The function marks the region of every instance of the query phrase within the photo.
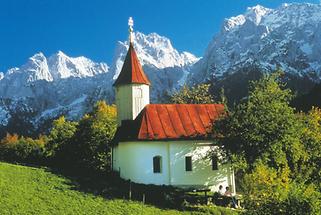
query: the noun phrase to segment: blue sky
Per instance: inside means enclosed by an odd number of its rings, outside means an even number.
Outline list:
[[[134,29],[146,33],[156,32],[171,39],[173,46],[181,51],[188,51],[201,57],[205,49],[211,39],[220,28],[224,18],[244,13],[247,7],[259,4],[273,9],[284,3],[301,2],[319,3],[321,0],[298,0],[294,1],[272,0],[159,0],[61,0],[0,0],[0,71],[4,72],[9,68],[21,65],[26,62],[27,58],[40,51],[48,56],[60,50],[71,56],[85,56],[97,61],[111,63],[114,52],[116,41],[127,39],[127,21],[129,16],[133,16],[135,24]]]

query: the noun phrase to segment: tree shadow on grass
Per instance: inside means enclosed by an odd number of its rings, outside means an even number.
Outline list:
[[[56,175],[63,177],[67,179],[67,183],[71,189],[85,193],[103,197],[109,199],[113,199],[117,198],[123,199],[123,190],[121,185],[121,181],[118,180],[116,176],[105,174],[100,174],[95,172],[87,171],[83,169],[82,170],[74,168],[65,168],[51,167],[48,171]]]
[[[119,199],[139,201],[164,209],[172,209],[181,210],[183,202],[191,196],[181,189],[170,186],[163,186],[139,184],[124,180],[113,174],[103,174],[72,168],[49,168],[47,171],[59,176],[66,178],[68,186],[72,189],[84,193],[102,197],[106,199]]]

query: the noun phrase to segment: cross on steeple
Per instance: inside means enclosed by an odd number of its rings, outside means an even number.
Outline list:
[[[128,23],[129,29],[129,42],[132,43],[134,38],[132,37],[134,37],[133,32],[134,21],[133,21],[132,17],[129,17]]]

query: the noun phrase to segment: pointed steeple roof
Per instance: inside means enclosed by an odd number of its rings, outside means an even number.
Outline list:
[[[143,69],[139,61],[136,53],[133,46],[132,42],[130,42],[129,49],[126,56],[122,69],[117,79],[114,83],[113,86],[117,86],[127,84],[143,84],[150,85],[150,82],[143,70]]]
[[[134,40],[133,27],[134,23],[132,17],[130,17],[128,21],[129,31],[129,49],[126,56],[122,69],[117,79],[114,83],[113,86],[117,86],[127,84],[143,84],[150,85],[150,82],[145,74],[139,61],[136,53],[133,46],[133,38]]]

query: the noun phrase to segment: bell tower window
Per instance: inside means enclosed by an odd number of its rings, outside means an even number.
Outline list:
[[[143,93],[141,88],[135,88],[134,90],[134,94],[135,108],[134,106],[136,115],[138,115],[141,110],[142,110],[143,106],[142,101]]]

